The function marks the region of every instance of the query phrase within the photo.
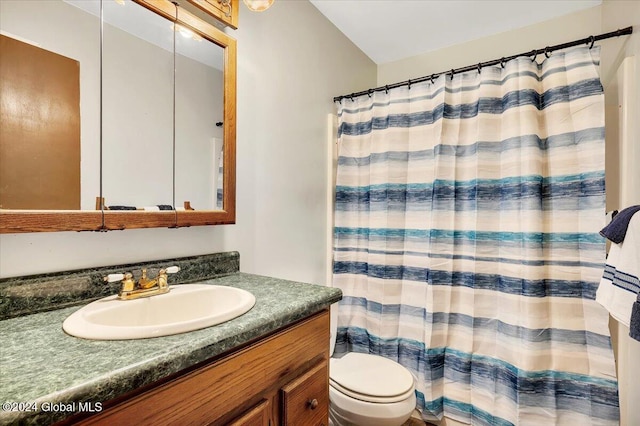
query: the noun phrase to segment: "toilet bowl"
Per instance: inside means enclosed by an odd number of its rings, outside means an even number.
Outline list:
[[[380,356],[369,354],[350,352],[341,357],[330,359],[329,414],[330,425],[339,426],[400,426],[410,417],[416,405],[415,386],[414,377],[406,368],[394,361]],[[337,323],[334,311],[332,313],[330,352],[333,354],[337,329]]]
[[[329,413],[331,423],[337,426],[351,425],[364,426],[400,426],[409,418],[416,405],[416,400],[413,377],[407,369],[392,360],[376,355],[357,353],[349,353],[340,358],[332,358],[330,362]]]

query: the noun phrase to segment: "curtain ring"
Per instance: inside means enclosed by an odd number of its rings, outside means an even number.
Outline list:
[[[372,89],[369,89],[367,92],[367,93],[369,97],[370,99],[372,95]]]
[[[354,93],[352,93],[349,97],[352,102],[354,101],[353,98]]]
[[[434,84],[434,78],[435,74],[432,74],[430,78],[432,84]]]
[[[389,88],[389,86],[387,85],[385,85],[385,93],[388,94]]]
[[[544,53],[546,58],[549,58],[550,57],[549,53],[551,52],[548,52],[549,48],[548,45],[546,48],[545,46]]]
[[[591,45],[590,43],[589,49],[592,49],[594,45],[595,41],[595,37],[592,35],[591,37],[590,35],[590,39]]]
[[[477,66],[478,74],[481,74],[482,64],[480,63],[479,62]]]
[[[452,69],[451,72],[451,80],[453,80],[454,74],[454,69]]]
[[[412,83],[411,79],[409,79],[407,84],[408,86],[409,91],[411,89],[411,85]]]
[[[505,59],[503,56],[500,60],[500,64],[503,69],[505,68]]]
[[[533,49],[535,50],[532,50],[531,54],[532,56],[531,60],[532,62],[536,61],[537,57],[537,50]]]

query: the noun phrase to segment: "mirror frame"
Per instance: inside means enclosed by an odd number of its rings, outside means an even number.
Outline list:
[[[175,5],[168,0],[133,0],[134,2],[167,19],[188,28],[224,49],[224,77],[223,148],[224,157],[223,174],[223,210],[142,212],[134,211],[110,211],[106,210],[84,211],[7,210],[0,212],[0,233],[50,232],[65,231],[100,231],[165,227],[170,228],[235,223],[236,188],[236,95],[237,49],[236,40],[210,24],[181,8],[177,10]]]

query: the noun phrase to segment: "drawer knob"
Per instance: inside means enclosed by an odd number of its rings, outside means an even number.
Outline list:
[[[308,401],[308,405],[311,410],[313,410],[317,408],[318,406],[318,400],[314,398],[315,399],[311,399],[313,400]]]

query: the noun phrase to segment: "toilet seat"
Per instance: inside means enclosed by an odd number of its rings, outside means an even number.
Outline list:
[[[330,372],[330,385],[336,390],[348,396],[362,401],[376,403],[393,403],[403,401],[411,397],[414,393],[414,379],[410,372],[404,367],[392,360],[376,355],[357,353],[349,353],[341,358],[331,359]]]

